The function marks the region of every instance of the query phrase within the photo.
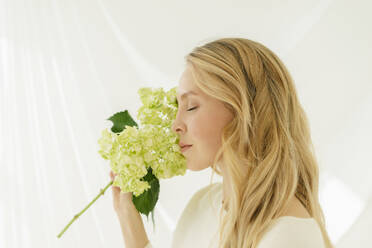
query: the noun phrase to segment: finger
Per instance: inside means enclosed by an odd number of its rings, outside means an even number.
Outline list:
[[[117,174],[116,174],[111,171],[110,172],[110,176],[112,181],[114,181],[114,179]],[[112,186],[113,193],[116,193],[119,189],[120,188],[116,186]]]
[[[117,174],[116,174],[111,171],[110,172],[110,177],[113,181],[114,179],[115,178]]]
[[[115,194],[119,193],[120,192],[120,188],[116,186],[112,186],[111,189],[112,189],[112,193]]]

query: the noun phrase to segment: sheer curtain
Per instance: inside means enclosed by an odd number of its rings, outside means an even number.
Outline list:
[[[124,247],[119,224],[113,211],[111,189],[97,201],[58,239],[57,235],[76,213],[81,211],[109,181],[109,164],[99,156],[97,143],[101,130],[112,125],[106,119],[114,113],[127,109],[134,118],[140,105],[137,90],[145,86],[170,88],[176,85],[184,65],[183,57],[195,46],[214,39],[227,36],[240,36],[262,42],[281,57],[294,78],[299,97],[308,115],[321,172],[320,195],[331,239],[340,247],[370,247],[372,239],[368,232],[372,223],[372,161],[370,157],[372,116],[372,70],[372,36],[370,30],[372,4],[367,1],[268,1],[170,1],[132,2],[115,0],[60,0],[0,0],[0,6],[0,187],[0,247]],[[211,170],[189,172],[184,176],[161,181],[160,197],[155,213],[156,231],[149,220],[143,218],[148,235],[155,247],[169,247],[173,230],[185,205],[195,191],[209,183]],[[223,180],[216,175],[214,182]]]

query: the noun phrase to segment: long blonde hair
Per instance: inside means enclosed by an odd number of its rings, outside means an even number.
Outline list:
[[[223,204],[220,214],[219,241],[219,247],[234,247],[255,248],[265,233],[273,224],[272,220],[282,215],[289,205],[291,197],[296,196],[320,227],[326,248],[334,247],[326,231],[324,215],[318,199],[318,190],[319,172],[306,115],[297,97],[296,91],[292,78],[281,60],[271,50],[259,43],[245,38],[222,38],[196,47],[185,58],[187,63],[193,67],[192,72],[196,85],[205,93],[223,102],[226,107],[234,114],[233,120],[225,126],[221,139],[222,145],[218,151],[212,168],[213,172],[222,175],[221,171],[216,164],[221,158],[228,181],[231,182],[228,186],[231,193]],[[228,210],[222,219],[222,209],[228,206]]]

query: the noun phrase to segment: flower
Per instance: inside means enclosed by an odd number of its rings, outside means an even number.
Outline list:
[[[148,216],[150,212],[152,213],[157,202],[160,189],[159,180],[186,174],[186,163],[185,158],[180,151],[178,144],[180,136],[172,131],[171,126],[176,116],[178,106],[176,100],[176,87],[173,88],[166,92],[161,88],[154,89],[146,87],[137,90],[143,105],[138,110],[137,119],[141,122],[140,128],[127,111],[127,110],[116,113],[106,120],[114,122],[111,131],[107,128],[102,131],[98,143],[100,148],[98,152],[103,159],[110,161],[111,170],[117,175],[114,180],[109,183],[83,211],[76,215],[57,237],[60,237],[74,221],[112,185],[117,186],[124,192],[133,192],[133,202],[139,212]]]

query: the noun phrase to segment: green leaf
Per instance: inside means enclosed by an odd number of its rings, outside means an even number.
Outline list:
[[[113,122],[113,127],[112,125],[111,131],[115,133],[119,133],[123,131],[124,130],[126,125],[129,126],[138,126],[137,124],[130,115],[127,109],[124,111],[118,112],[114,114],[114,115],[107,119]]]
[[[158,200],[160,188],[159,180],[153,175],[151,166],[150,168],[149,166],[148,172],[144,178],[143,179],[149,183],[151,187],[151,188],[145,191],[140,195],[137,198],[134,194],[132,198],[134,205],[135,205],[138,211],[144,214],[148,217],[149,213],[153,210]]]

